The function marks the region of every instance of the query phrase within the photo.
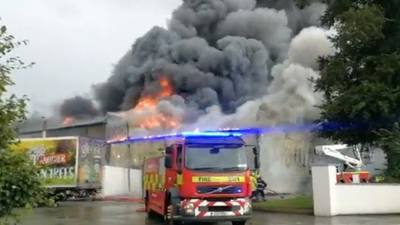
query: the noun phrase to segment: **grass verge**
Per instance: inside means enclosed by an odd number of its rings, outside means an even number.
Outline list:
[[[313,200],[311,196],[297,196],[299,197],[295,197],[286,199],[274,199],[268,200],[264,202],[257,202],[253,203],[253,208],[254,210],[270,212],[289,213],[309,214],[313,214]]]

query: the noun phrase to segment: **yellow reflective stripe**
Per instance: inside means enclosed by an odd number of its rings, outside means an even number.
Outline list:
[[[158,183],[158,176],[159,178],[158,174],[155,174],[154,177],[153,183],[156,184]]]
[[[178,174],[177,177],[176,184],[178,185],[182,185],[183,183],[183,178],[182,174]]]
[[[162,176],[158,174],[146,174],[143,179],[144,184],[144,188],[147,190],[158,190],[163,188],[164,184],[164,176]]]
[[[257,184],[257,178],[253,176],[251,176],[251,190],[254,190],[252,191],[256,190]]]
[[[243,176],[195,176],[193,177],[192,178],[192,182],[197,183],[214,182],[243,182],[245,181],[245,177]]]
[[[164,176],[160,176],[159,183],[160,188],[162,189],[164,187],[165,181],[165,177]]]

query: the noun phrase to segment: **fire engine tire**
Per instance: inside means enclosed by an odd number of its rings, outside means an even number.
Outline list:
[[[157,218],[157,214],[153,211],[150,209],[147,211],[147,218],[152,219]]]
[[[246,223],[246,221],[232,221],[232,225],[245,225]]]
[[[169,204],[167,208],[167,210],[164,220],[165,220],[165,224],[168,225],[179,225],[181,224],[180,221],[174,221],[173,216],[174,218],[175,210],[172,204]]]

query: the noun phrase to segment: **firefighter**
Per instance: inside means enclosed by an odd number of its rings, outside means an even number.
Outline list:
[[[262,201],[263,201],[267,200],[265,198],[265,190],[267,187],[267,183],[260,177],[262,176],[258,176],[257,179],[257,184],[255,194],[256,199],[258,200],[260,195],[261,199],[262,197]]]
[[[254,171],[253,170],[251,177],[251,187],[252,193],[251,198],[255,200],[258,200],[260,194],[264,201],[265,200],[265,196],[264,192],[267,185],[263,179],[262,179],[260,174],[258,170]]]
[[[257,186],[257,177],[259,176],[257,171],[253,171],[251,174],[251,190],[253,194],[256,190]]]

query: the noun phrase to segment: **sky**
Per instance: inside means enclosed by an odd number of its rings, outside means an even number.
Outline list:
[[[15,71],[11,76],[17,84],[9,89],[9,93],[13,93],[19,96],[26,95],[30,99],[29,108],[30,113],[37,111],[46,116],[50,116],[63,99],[76,95],[90,95],[92,85],[106,80],[109,76],[113,67],[134,42],[137,38],[141,36],[154,26],[166,27],[168,20],[171,16],[172,11],[180,4],[181,0],[0,0],[0,16],[3,23],[8,27],[9,33],[14,35],[19,40],[28,40],[30,44],[19,48],[14,52],[26,62],[35,62],[34,67],[26,70]]]

